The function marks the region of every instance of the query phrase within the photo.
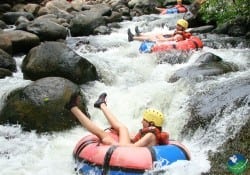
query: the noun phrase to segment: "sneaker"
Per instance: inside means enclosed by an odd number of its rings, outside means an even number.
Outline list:
[[[130,29],[128,29],[128,40],[129,42],[133,41],[133,39],[134,35],[132,33]]]
[[[65,106],[66,109],[70,110],[71,108],[79,105],[80,97],[78,93],[74,93],[73,95],[72,93],[70,100]]]
[[[106,98],[107,94],[106,93],[102,93],[99,97],[97,101],[94,103],[94,107],[96,108],[100,108],[100,106],[102,103],[106,104]]]
[[[141,33],[141,30],[140,32],[138,26],[135,27],[135,32],[138,37]]]

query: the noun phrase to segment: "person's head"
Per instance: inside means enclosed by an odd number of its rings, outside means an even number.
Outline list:
[[[176,25],[178,31],[179,30],[183,30],[183,31],[187,29],[188,27],[188,22],[187,21],[183,19],[179,19],[177,22],[177,27]]]
[[[182,4],[182,0],[177,0],[177,4]]]
[[[151,109],[146,109],[143,114],[143,121],[147,123],[149,127],[150,126],[155,126],[159,128],[161,128],[163,124],[164,120],[164,116],[163,113],[155,109],[149,108]],[[146,127],[148,126],[144,126],[142,127]]]

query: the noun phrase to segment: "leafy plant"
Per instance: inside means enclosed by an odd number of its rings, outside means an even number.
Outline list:
[[[239,16],[250,16],[250,11],[249,9],[250,5],[250,1],[248,0],[207,0],[206,3],[203,4],[201,8],[202,19],[206,21],[206,22],[217,21],[218,24],[222,23],[226,21],[234,19]]]

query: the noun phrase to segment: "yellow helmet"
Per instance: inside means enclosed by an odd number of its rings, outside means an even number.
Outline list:
[[[181,26],[186,29],[188,28],[188,22],[187,21],[183,19],[179,19],[177,22],[177,24]]]
[[[155,126],[160,127],[162,127],[164,121],[164,117],[163,113],[160,112],[160,111],[153,109],[148,109],[144,111],[143,115],[143,119],[144,119],[149,122],[153,122]]]
[[[182,0],[177,0],[177,2],[182,2]]]

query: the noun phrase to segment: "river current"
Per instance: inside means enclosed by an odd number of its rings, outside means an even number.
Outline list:
[[[168,23],[164,26],[150,25],[150,18],[155,19],[154,15],[134,18],[132,21],[125,21],[120,23],[121,28],[114,29],[110,35],[101,35],[75,38],[71,37],[67,37],[67,45],[73,49],[80,55],[87,59],[96,66],[98,72],[101,77],[101,81],[90,82],[81,86],[88,101],[88,109],[93,121],[103,128],[107,128],[109,125],[100,111],[92,106],[101,92],[107,92],[107,102],[108,106],[119,119],[127,125],[130,131],[136,133],[141,126],[141,113],[147,107],[153,107],[162,111],[166,117],[166,121],[163,128],[170,133],[171,139],[179,140],[190,149],[191,157],[191,161],[179,161],[169,166],[164,167],[166,175],[199,175],[203,172],[207,172],[210,168],[210,163],[208,160],[208,151],[214,151],[229,137],[234,135],[227,135],[226,132],[228,125],[242,126],[249,116],[237,120],[236,114],[225,114],[222,119],[210,126],[207,131],[201,130],[197,130],[192,138],[184,138],[180,139],[180,132],[187,120],[188,112],[186,104],[194,87],[184,80],[180,80],[174,83],[168,83],[167,81],[172,74],[178,69],[192,64],[202,54],[206,52],[211,52],[221,57],[225,61],[236,63],[241,70],[230,75],[221,75],[205,82],[201,81],[196,84],[196,89],[203,88],[205,83],[207,83],[207,88],[225,80],[249,76],[250,57],[249,50],[245,48],[215,49],[205,46],[202,50],[192,51],[190,55],[185,63],[172,65],[167,63],[163,63],[159,64],[157,54],[143,54],[138,51],[140,45],[139,41],[127,42],[127,29],[131,28],[133,32],[134,27],[138,25],[143,30],[149,28],[156,32],[162,30],[170,25],[174,25],[175,21],[181,16],[175,15],[160,18]],[[19,125],[12,126],[0,125],[0,175],[74,175],[75,164],[72,156],[72,152],[76,143],[88,132],[80,125],[70,130],[49,134],[37,134],[34,132],[24,132]],[[15,56],[18,67],[18,72],[11,77],[0,79],[0,89],[1,107],[5,98],[10,91],[16,88],[28,85],[31,81],[27,80],[23,80],[20,68],[21,63],[24,56]],[[77,45],[78,42],[87,40],[91,43],[88,45]],[[238,109],[237,115],[243,115],[247,108]]]

